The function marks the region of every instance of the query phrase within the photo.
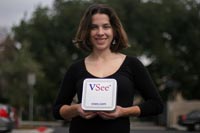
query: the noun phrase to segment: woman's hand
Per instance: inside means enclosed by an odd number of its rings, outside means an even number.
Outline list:
[[[110,112],[97,112],[97,113],[101,118],[106,119],[115,119],[119,117],[123,116],[124,108],[123,108],[120,106],[116,106],[116,109],[114,111]]]
[[[85,119],[89,119],[93,118],[98,114],[96,112],[86,111],[83,110],[80,105],[79,105],[77,109],[80,116]]]
[[[80,116],[85,119],[89,119],[93,118],[98,115],[104,119],[115,119],[119,117],[126,116],[139,116],[141,112],[139,107],[138,106],[126,107],[116,106],[116,109],[114,111],[110,112],[104,112],[106,111],[99,112],[101,111],[97,112],[85,111],[82,109],[80,104],[76,104],[72,105],[63,105],[60,110],[60,112],[61,116],[65,119],[70,119],[77,116]]]
[[[134,116],[136,117],[140,115],[141,111],[139,107],[137,106],[126,107],[116,106],[116,109],[114,111],[110,112],[97,112],[98,115],[104,119],[114,119],[125,116]]]
[[[82,109],[80,104],[74,104],[72,105],[63,105],[60,109],[60,115],[65,119],[69,120],[74,117],[78,116],[82,116],[81,117],[86,119],[90,119],[96,116],[97,114],[95,112],[91,112],[85,111]]]

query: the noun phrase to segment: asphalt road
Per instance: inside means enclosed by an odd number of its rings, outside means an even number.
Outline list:
[[[133,122],[135,123],[131,124],[131,132],[129,133],[200,133],[200,131],[197,131],[191,132],[185,130],[187,129],[179,126],[174,126],[174,128],[168,128],[160,126],[156,126],[155,124],[149,123],[139,123]],[[11,133],[69,133],[68,129],[68,125],[63,126],[63,125],[59,123],[37,123],[39,122],[33,123],[33,122],[31,123],[22,123],[25,124],[33,124],[31,125],[38,124],[36,127],[37,128],[27,129],[22,128],[18,129],[14,129]],[[44,125],[46,124],[46,126],[41,126]]]
[[[199,131],[190,132],[185,130],[177,130],[173,129],[159,128],[144,128],[146,129],[140,128],[142,129],[135,129],[131,130],[131,132],[129,133],[199,133]],[[68,130],[68,128],[67,127],[55,126],[57,127],[52,127],[43,132],[40,132],[34,129],[35,130],[30,130],[16,129],[11,132],[14,133],[69,133]]]
[[[183,131],[171,130],[173,129],[169,130],[164,128],[159,128],[155,129],[146,129],[142,130],[142,129],[131,130],[131,133],[197,133],[197,131],[195,132]],[[57,127],[54,129],[54,133],[69,133],[68,130],[68,128],[64,127]]]

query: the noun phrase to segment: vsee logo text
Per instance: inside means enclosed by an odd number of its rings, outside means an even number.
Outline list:
[[[109,90],[111,86],[112,85],[108,85],[94,84],[89,84],[90,89],[93,91],[93,90],[98,91],[109,91]]]

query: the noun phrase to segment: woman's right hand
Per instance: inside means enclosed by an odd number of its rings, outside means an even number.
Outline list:
[[[79,105],[77,108],[77,110],[80,116],[85,119],[89,119],[93,118],[98,114],[96,112],[86,111],[83,110],[80,104]]]

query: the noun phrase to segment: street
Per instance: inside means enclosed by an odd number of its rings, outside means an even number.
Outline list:
[[[190,131],[180,130],[171,129],[161,128],[149,128],[151,129],[146,128],[142,129],[141,126],[139,130],[139,128],[137,129],[132,129],[130,133],[196,133],[200,131],[188,132]],[[57,126],[52,128],[46,130],[46,131],[30,130],[16,129],[11,132],[14,133],[69,133],[68,130],[68,128],[66,127]]]
[[[30,125],[35,125],[35,128],[30,128],[32,129],[25,128],[15,129],[10,133],[69,133],[68,128],[69,130],[68,124],[63,125],[61,122],[25,122],[21,123],[25,127],[26,124],[26,127],[30,127]],[[132,122],[131,125],[131,132],[129,133],[196,133],[200,131],[194,131],[192,132],[188,131],[187,132],[185,127],[182,127],[178,125],[174,125],[173,127],[168,128],[161,126],[156,125],[150,122]]]
[[[195,132],[183,131],[171,130],[167,130],[164,128],[158,128],[156,129],[148,129],[150,130],[146,129],[137,129],[133,130],[135,129],[131,130],[131,132],[129,133],[197,133],[197,131]],[[64,127],[57,127],[54,129],[54,133],[68,133],[68,128]]]

